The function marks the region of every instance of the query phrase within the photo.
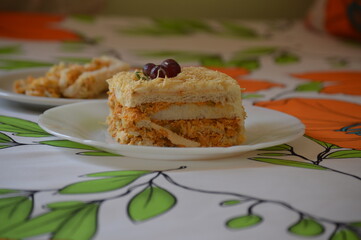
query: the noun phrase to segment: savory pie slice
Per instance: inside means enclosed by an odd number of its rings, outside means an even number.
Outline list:
[[[107,119],[108,131],[117,142],[124,144],[177,147],[224,147],[242,144],[245,140],[244,131],[244,121],[246,114],[242,105],[241,89],[236,80],[223,73],[202,67],[183,67],[178,75],[174,77],[158,77],[151,79],[138,70],[131,72],[122,72],[115,75],[109,80],[108,104],[110,109],[110,113]]]

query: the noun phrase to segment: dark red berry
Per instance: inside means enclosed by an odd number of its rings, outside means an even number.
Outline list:
[[[163,66],[159,65],[155,65],[157,66],[153,67],[150,73],[149,77],[152,79],[154,79],[158,77],[163,78],[166,76],[166,72]]]
[[[156,65],[152,63],[148,63],[144,65],[143,68],[143,74],[147,76],[150,76],[151,71]]]
[[[173,59],[165,59],[160,65],[164,67],[166,74],[166,76],[171,78],[176,76],[181,72],[181,68],[179,64]]]

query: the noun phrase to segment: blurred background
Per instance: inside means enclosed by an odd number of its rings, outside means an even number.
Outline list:
[[[150,0],[133,0],[129,1],[115,0],[89,0],[85,1],[81,0],[1,0],[0,11],[12,11],[41,12],[67,14],[99,14],[123,16],[165,17],[188,18],[203,18],[222,19],[226,18],[249,19],[278,19],[282,18],[289,19],[295,19],[304,17],[306,12],[311,6],[314,0]]]

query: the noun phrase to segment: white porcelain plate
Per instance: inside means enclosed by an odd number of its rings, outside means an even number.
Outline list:
[[[137,146],[120,144],[111,139],[106,130],[105,120],[108,113],[108,107],[105,100],[95,100],[93,101],[77,103],[55,107],[45,111],[39,118],[39,125],[46,131],[61,138],[88,145],[113,153],[119,154],[125,156],[146,159],[181,160],[209,159],[222,158],[237,155],[244,152],[272,146],[282,144],[296,139],[304,134],[304,125],[296,118],[280,112],[259,107],[249,106],[245,106],[248,116],[245,123],[247,141],[242,145],[229,147],[189,148],[165,147]]]
[[[56,98],[30,96],[13,92],[12,86],[15,81],[19,79],[23,79],[29,76],[38,77],[44,75],[49,68],[33,68],[35,69],[30,69],[15,71],[0,75],[0,98],[25,104],[45,106],[57,106],[72,103],[78,102],[89,101],[88,99],[78,99]],[[99,96],[99,98],[106,98],[106,94]]]

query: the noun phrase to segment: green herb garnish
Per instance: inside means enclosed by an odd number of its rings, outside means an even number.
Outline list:
[[[138,80],[151,80],[146,76],[140,71],[135,71],[135,74]]]

